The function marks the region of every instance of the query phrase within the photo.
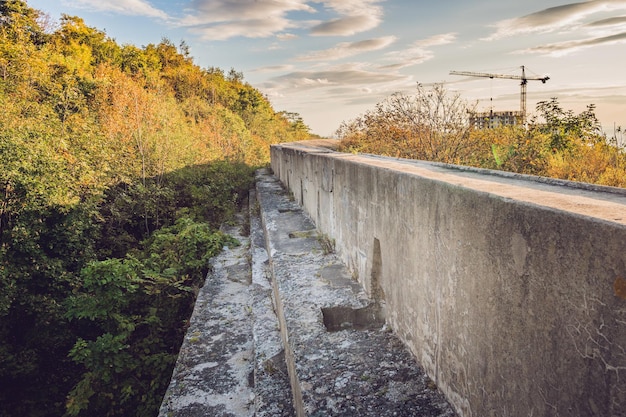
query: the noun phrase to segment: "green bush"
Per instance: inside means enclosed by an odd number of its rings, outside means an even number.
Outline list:
[[[172,226],[158,230],[142,243],[142,248],[122,259],[110,259],[92,262],[81,270],[80,278],[67,301],[66,317],[72,321],[78,338],[70,352],[71,359],[83,367],[82,377],[68,396],[67,414],[73,416],[83,415],[120,416],[131,414],[138,416],[153,416],[167,387],[178,349],[186,329],[183,324],[190,315],[198,288],[202,285],[210,258],[220,252],[224,245],[232,246],[238,244],[233,238],[211,228],[208,223],[197,223],[186,217],[180,219]]]

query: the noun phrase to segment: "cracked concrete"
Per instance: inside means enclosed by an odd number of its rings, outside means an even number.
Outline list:
[[[159,413],[160,417],[189,417],[212,416],[216,417],[293,416],[290,391],[285,367],[280,360],[283,351],[276,317],[273,308],[267,269],[268,257],[263,245],[263,233],[259,226],[258,215],[251,214],[251,236],[242,236],[240,228],[245,219],[240,216],[239,225],[225,227],[223,231],[237,238],[241,244],[233,248],[225,248],[221,254],[211,260],[211,271],[198,295],[188,331],[182,346],[172,378]]]

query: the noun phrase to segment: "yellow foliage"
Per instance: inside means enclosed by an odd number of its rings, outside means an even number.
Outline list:
[[[535,175],[620,187],[626,187],[626,154],[624,150],[604,141],[591,143],[569,133],[564,139],[568,145],[559,151],[553,147],[553,137],[548,133],[519,126],[507,126],[490,129],[472,130],[461,141],[448,139],[445,134],[434,134],[426,129],[408,129],[387,114],[380,117],[369,115],[351,124],[344,124],[340,130],[341,143],[339,149],[344,152],[381,154],[387,156],[428,160]]]
[[[548,158],[548,165],[546,169],[545,175],[551,177],[583,182],[620,187],[626,187],[626,159],[623,151],[619,149],[603,143],[598,143],[590,145],[580,144],[572,150],[552,154]]]

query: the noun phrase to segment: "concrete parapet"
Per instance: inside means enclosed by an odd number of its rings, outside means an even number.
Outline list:
[[[462,416],[625,416],[626,412],[626,194],[623,190],[415,161],[333,152],[326,144],[302,142],[271,147],[273,173],[287,186],[296,202],[308,212],[319,231],[335,241],[337,252],[369,296],[385,304],[387,321]]]

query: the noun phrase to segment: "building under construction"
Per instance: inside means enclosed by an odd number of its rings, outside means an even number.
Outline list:
[[[482,129],[495,128],[503,126],[509,126],[524,125],[524,114],[520,111],[489,111],[487,112],[471,112],[469,118],[470,126],[475,129]]]
[[[459,75],[473,77],[484,77],[492,79],[496,78],[507,79],[520,80],[520,111],[511,111],[470,113],[470,125],[474,128],[479,129],[494,128],[500,126],[509,126],[520,125],[524,126],[526,122],[526,107],[527,85],[529,80],[533,80],[540,81],[545,84],[550,78],[549,76],[526,76],[525,66],[521,66],[521,75],[515,75],[460,71],[450,71],[450,75]]]

